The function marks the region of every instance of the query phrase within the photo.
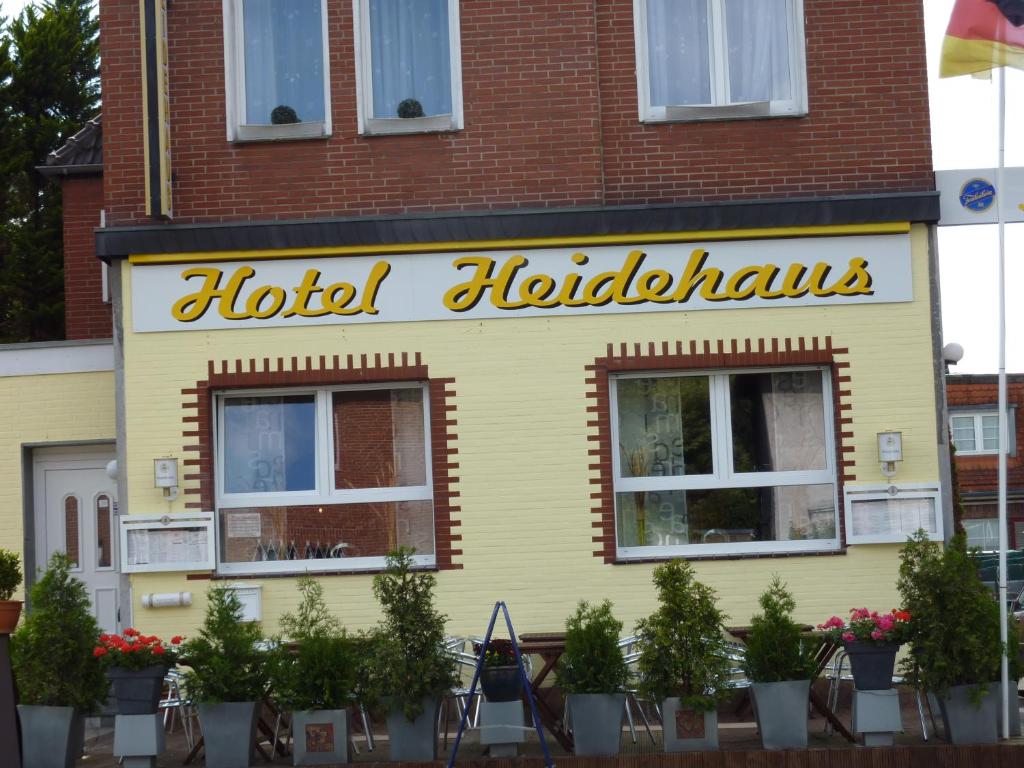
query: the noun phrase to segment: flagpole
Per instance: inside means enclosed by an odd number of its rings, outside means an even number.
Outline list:
[[[1009,446],[1007,427],[1007,308],[1005,222],[1002,213],[1002,179],[1006,163],[1007,81],[1007,67],[999,67],[999,114],[998,145],[999,163],[995,171],[995,207],[999,230],[999,446],[999,641],[1006,650],[1002,656],[999,675],[1002,706],[1002,738],[1010,738],[1010,666],[1008,654],[1017,650],[1007,647],[1007,551],[1009,535],[1007,528],[1007,450]]]

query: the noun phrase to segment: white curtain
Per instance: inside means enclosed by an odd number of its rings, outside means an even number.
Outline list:
[[[711,104],[711,99],[708,42],[708,0],[647,0],[647,32],[650,102],[652,106],[673,106]]]
[[[398,105],[405,99],[415,99],[421,104],[425,116],[452,113],[450,51],[448,22],[448,0],[369,0],[372,67],[373,118],[397,118]]]
[[[725,0],[726,34],[728,49],[730,103],[760,101],[791,99],[790,71],[790,48],[787,6],[789,0]]]
[[[245,65],[246,124],[270,124],[272,111],[279,106],[291,107],[300,121],[324,121],[323,42],[320,0],[243,0],[243,14]]]

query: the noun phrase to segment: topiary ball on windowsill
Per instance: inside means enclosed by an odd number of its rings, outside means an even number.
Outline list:
[[[296,112],[292,107],[285,105],[279,105],[272,110],[271,115],[271,123],[275,125],[292,124],[299,123],[300,120]]]
[[[397,108],[397,114],[399,118],[415,118],[424,117],[425,115],[422,105],[417,99],[411,98],[407,98],[400,102]]]

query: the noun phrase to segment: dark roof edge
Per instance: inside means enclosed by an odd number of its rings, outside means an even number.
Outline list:
[[[998,384],[998,374],[994,373],[987,373],[983,374],[946,374],[947,384]],[[1024,383],[1024,373],[1008,373],[1006,374],[1008,383]]]
[[[72,176],[102,176],[103,172],[103,164],[85,165],[51,166],[48,165],[36,166],[36,170],[43,175],[52,178]]]
[[[132,254],[272,249],[584,236],[778,227],[796,227],[900,222],[936,222],[940,216],[938,191],[883,194],[608,207],[458,211],[421,214],[316,219],[113,227],[96,230],[96,253],[102,259],[122,258]]]

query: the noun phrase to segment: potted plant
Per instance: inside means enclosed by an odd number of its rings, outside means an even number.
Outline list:
[[[21,601],[12,600],[15,591],[22,580],[22,573],[19,554],[0,548],[0,634],[11,634],[16,626],[20,615],[22,605]]]
[[[850,662],[855,688],[859,690],[889,690],[891,686],[897,652],[908,635],[911,618],[910,612],[894,609],[885,615],[862,607],[850,610],[850,618],[845,621],[835,615],[817,627],[830,642],[843,645]]]
[[[948,738],[954,743],[994,743],[997,739],[998,685],[992,682],[999,679],[1003,647],[1000,641],[999,608],[991,593],[980,580],[968,550],[964,533],[956,534],[944,548],[920,531],[908,540],[901,553],[898,585],[905,607],[914,617],[909,634],[910,653],[903,659],[902,670],[908,681],[921,686],[938,697]]]
[[[725,695],[728,664],[723,648],[723,623],[726,615],[718,609],[716,591],[697,580],[691,564],[681,561],[673,561],[654,568],[653,578],[658,592],[659,607],[652,615],[638,622],[635,630],[640,648],[638,666],[640,691],[649,698],[662,702],[665,750],[669,752],[718,749],[716,702]]]
[[[811,679],[817,669],[814,658],[815,642],[809,642],[792,618],[795,602],[781,579],[776,575],[767,589],[758,599],[763,612],[753,618],[746,642],[745,672],[751,681],[758,725],[764,749],[780,749],[807,746],[807,717]]]
[[[53,555],[43,576],[32,588],[30,594],[32,608],[11,638],[11,658],[20,701],[18,709],[22,735],[24,768],[70,768],[81,753],[83,732],[82,715],[95,711],[106,696],[108,685],[99,660],[92,654],[100,631],[93,614],[85,585],[70,575],[70,563],[66,555],[59,553]]]
[[[107,678],[111,680],[118,714],[127,715],[150,714],[157,712],[164,681],[168,669],[176,664],[178,656],[178,647],[182,640],[181,636],[174,636],[168,644],[155,636],[143,635],[135,628],[126,628],[123,634],[101,634],[93,653],[105,668]]]
[[[500,638],[491,638],[484,652],[484,665],[481,671],[480,682],[482,693],[490,702],[507,702],[520,700],[522,692],[522,680],[516,660],[512,640]]]
[[[568,710],[571,717],[575,755],[610,755],[619,753],[628,671],[619,643],[623,623],[613,616],[611,600],[606,600],[593,606],[584,601],[580,602],[575,612],[566,622],[565,650],[556,669],[557,684],[568,696]]]
[[[413,571],[412,552],[404,547],[388,555],[386,571],[374,577],[373,590],[383,610],[384,619],[370,637],[362,687],[365,700],[386,707],[390,758],[394,761],[423,762],[436,759],[436,724],[441,698],[458,683],[455,660],[444,646],[444,629],[446,617],[438,612],[432,602],[436,579],[432,574]]]
[[[236,593],[230,587],[220,586],[209,589],[204,623],[197,635],[182,646],[181,663],[191,668],[184,678],[188,693],[196,704],[204,741],[205,759],[207,768],[248,768],[253,747],[258,707],[267,689],[268,654],[260,648],[261,634],[258,624],[243,621],[243,607]]]
[[[298,579],[297,586],[302,598],[296,613],[283,615],[280,623],[286,638],[292,642],[281,646],[287,650],[277,656],[271,676],[275,699],[282,708],[292,713],[293,765],[318,765],[349,762],[349,707],[352,702],[357,679],[357,659],[353,641],[345,632],[326,606],[322,583],[307,575]]]

